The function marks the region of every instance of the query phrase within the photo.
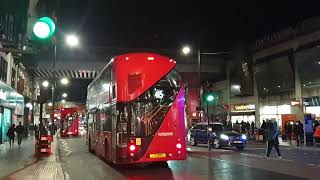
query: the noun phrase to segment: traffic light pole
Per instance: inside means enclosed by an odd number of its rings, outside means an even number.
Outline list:
[[[51,122],[52,124],[54,121],[54,117],[55,101],[55,96],[56,80],[56,65],[57,51],[57,47],[55,42],[54,44],[54,51],[53,66],[53,77],[52,92],[52,110],[51,115],[52,113]]]
[[[209,129],[210,125],[209,114],[209,107],[208,109],[209,105],[208,101],[207,99],[206,104],[207,108],[206,106],[207,110],[207,129],[208,143],[208,151],[212,150],[211,149],[210,140],[210,134]]]

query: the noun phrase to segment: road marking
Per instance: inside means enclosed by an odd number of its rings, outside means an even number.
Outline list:
[[[256,157],[260,158],[264,158],[264,156],[251,154],[243,153],[239,153],[242,155]],[[285,159],[270,158],[270,159],[275,160],[285,161],[289,162],[293,162],[293,160]]]
[[[72,151],[69,149],[68,144],[65,140],[62,140],[62,146],[65,148],[63,149],[67,152],[63,155],[68,156],[70,154],[71,154]]]
[[[210,158],[206,156],[199,156],[207,159],[217,160],[215,161],[217,161],[229,163],[239,165],[248,167],[252,168],[256,168],[253,166],[241,163],[234,162],[226,160],[214,158]]]
[[[312,166],[316,166],[316,164],[308,164],[306,165]]]
[[[66,172],[64,172],[65,176],[65,179],[68,180],[70,179],[70,177],[68,173]]]

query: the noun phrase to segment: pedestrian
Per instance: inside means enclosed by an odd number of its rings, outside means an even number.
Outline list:
[[[227,127],[227,131],[232,131],[233,129],[231,119],[229,122],[228,120]]]
[[[255,124],[252,120],[251,127],[252,136],[254,136],[255,128]]]
[[[22,123],[20,121],[19,124],[15,129],[16,133],[17,131],[18,144],[20,147],[21,144],[24,131],[24,127],[20,124]]]
[[[54,136],[57,130],[57,128],[54,122],[53,121],[51,125],[49,125],[49,129],[52,136],[53,135]]]
[[[241,133],[245,133],[246,128],[246,124],[242,119],[241,124]]]
[[[286,135],[287,142],[288,140],[291,144],[292,134],[292,126],[288,120],[285,124],[285,128],[284,126]]]
[[[41,135],[47,135],[47,129],[45,125],[41,122],[40,123],[38,126],[38,129]]]
[[[238,120],[236,120],[235,127],[235,131],[239,133],[240,133],[240,122],[239,124]]]
[[[274,120],[272,123],[271,121],[269,125],[268,123],[268,126],[266,130],[267,134],[267,149],[265,159],[268,160],[272,149],[274,147],[278,155],[279,159],[281,159],[281,155],[279,147],[279,142],[278,137],[279,133],[279,129],[276,122]]]
[[[9,139],[9,143],[10,147],[13,146],[14,142],[15,135],[14,130],[15,132],[15,124],[12,124],[12,125],[8,130],[6,134],[7,135]]]
[[[266,130],[267,124],[265,120],[264,119],[261,126],[261,130],[263,137],[263,142],[266,142],[266,132],[267,134]]]
[[[304,139],[304,135],[303,124],[299,121],[298,120],[294,126],[294,131],[296,139],[297,145],[298,146],[302,145],[302,140]]]

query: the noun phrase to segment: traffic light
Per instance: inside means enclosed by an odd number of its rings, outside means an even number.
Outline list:
[[[40,39],[41,40],[46,40],[48,39],[54,34],[55,30],[55,24],[53,20],[51,18],[47,17],[43,17],[39,19],[38,19],[36,23],[34,24],[33,28],[33,32],[36,38]]]
[[[217,95],[216,94],[212,92],[208,92],[205,97],[205,101],[208,103],[216,103],[218,98],[217,99]]]

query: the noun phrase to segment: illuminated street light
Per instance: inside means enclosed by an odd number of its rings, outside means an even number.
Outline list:
[[[66,78],[63,78],[62,77],[61,82],[63,85],[67,85],[69,82],[70,81]]]
[[[49,101],[48,106],[51,107],[52,105],[51,101],[50,103]]]
[[[63,99],[62,101],[61,99],[61,103],[65,103],[67,102]]]
[[[46,80],[42,82],[43,87],[47,88],[49,86],[49,82]]]
[[[67,93],[63,93],[62,96],[62,97],[66,98],[68,96]]]
[[[66,41],[67,45],[70,45],[68,46],[73,47],[78,46],[79,42],[78,37],[76,35],[72,34],[67,36],[66,37]]]
[[[184,46],[182,49],[183,54],[187,55],[188,54],[192,51],[191,50],[189,46]]]

